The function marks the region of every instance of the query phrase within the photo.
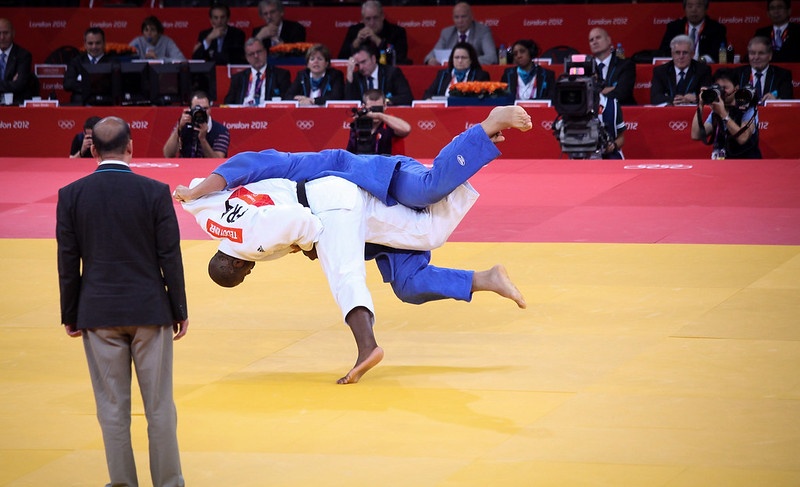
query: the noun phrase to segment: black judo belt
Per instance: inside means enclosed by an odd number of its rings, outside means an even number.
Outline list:
[[[298,202],[305,207],[310,208],[307,196],[306,189],[306,180],[302,180],[297,182],[296,187]]]

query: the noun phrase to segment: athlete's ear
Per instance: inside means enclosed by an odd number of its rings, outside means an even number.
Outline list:
[[[248,267],[252,268],[255,264],[255,262],[238,259],[234,258],[231,263],[234,268],[239,268]]]

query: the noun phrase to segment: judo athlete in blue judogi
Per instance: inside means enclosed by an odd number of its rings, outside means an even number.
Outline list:
[[[271,150],[243,153],[233,157],[221,165],[205,180],[192,188],[180,186],[175,191],[175,199],[188,203],[208,193],[234,188],[264,179],[283,178],[298,182],[298,194],[304,182],[334,175],[354,183],[389,207],[399,203],[410,208],[425,208],[443,199],[501,153],[494,144],[504,140],[502,129],[515,128],[524,131],[532,127],[530,118],[522,107],[508,106],[494,108],[487,119],[456,137],[437,155],[430,169],[410,157],[355,155],[343,150],[328,150],[317,153],[287,153]],[[407,250],[367,244],[365,251],[366,259],[375,259],[385,281],[391,283],[396,294],[404,301],[418,304],[436,299],[452,298],[469,301],[473,291],[490,290],[515,301],[520,307],[525,308],[525,300],[513,284],[502,266],[479,272],[440,268],[430,265],[430,251]],[[349,311],[344,309],[345,320],[354,333],[359,351],[355,367],[338,382],[344,384],[357,382],[362,375],[382,359],[383,351],[377,345],[372,332],[373,316],[371,311],[361,305]],[[234,286],[240,283],[255,264],[218,251],[208,269],[216,283],[226,286]]]

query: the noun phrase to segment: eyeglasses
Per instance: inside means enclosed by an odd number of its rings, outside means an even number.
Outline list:
[[[266,53],[266,49],[262,49],[260,50],[248,52],[246,53],[246,57],[256,57]]]

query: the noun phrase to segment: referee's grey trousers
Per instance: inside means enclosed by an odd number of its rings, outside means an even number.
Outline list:
[[[159,326],[132,326],[84,329],[82,336],[95,398],[98,418],[102,431],[110,482],[107,487],[139,487],[131,440],[131,402],[132,362],[135,368],[144,406],[147,423],[151,479],[154,487],[184,487],[184,481],[182,476],[177,438],[177,414],[173,396],[173,334],[171,325]]]

